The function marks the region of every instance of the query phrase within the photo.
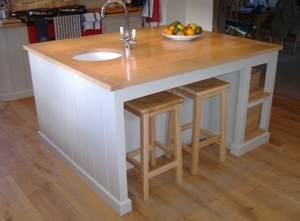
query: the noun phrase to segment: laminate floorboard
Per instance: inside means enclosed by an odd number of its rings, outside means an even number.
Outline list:
[[[197,175],[193,176],[189,173],[191,156],[183,151],[183,171],[184,181],[180,186],[175,183],[174,171],[170,171],[150,179],[150,197],[148,201],[142,201],[140,194],[140,173],[134,169],[128,170],[128,195],[132,201],[133,211],[121,217],[117,214],[62,163],[46,148],[39,143],[37,134],[38,128],[34,99],[28,98],[10,102],[0,102],[0,221],[5,220],[29,221],[42,220],[84,220],[88,221],[111,220],[151,221],[176,220],[235,220],[291,220],[300,220],[300,129],[300,101],[275,92],[274,96],[269,130],[271,134],[270,142],[259,147],[239,157],[233,156],[227,149],[227,160],[221,164],[218,159],[218,148],[213,145],[200,149],[199,171]],[[161,156],[157,161],[160,165],[168,160]]]

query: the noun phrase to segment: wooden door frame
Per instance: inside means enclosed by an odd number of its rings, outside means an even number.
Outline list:
[[[212,31],[215,32],[224,33],[225,31],[225,4],[226,0],[214,0],[213,5],[213,18]]]

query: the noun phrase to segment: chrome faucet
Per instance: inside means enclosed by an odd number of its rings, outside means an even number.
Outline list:
[[[104,4],[101,9],[101,18],[104,18],[105,16],[105,10],[108,5],[112,3],[117,3],[121,5],[122,5],[125,10],[125,37],[124,35],[124,31],[123,27],[120,27],[120,33],[121,35],[120,40],[125,43],[125,47],[126,49],[130,49],[130,45],[132,44],[136,44],[136,31],[134,28],[132,31],[132,40],[130,34],[129,21],[128,10],[126,4],[126,2],[130,3],[132,1],[130,0],[107,0]]]

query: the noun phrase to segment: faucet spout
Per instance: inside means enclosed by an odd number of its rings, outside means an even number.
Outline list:
[[[105,11],[107,6],[112,3],[117,3],[121,5],[124,8],[125,12],[125,16],[124,14],[125,20],[125,35],[124,37],[122,32],[121,34],[121,38],[119,39],[125,43],[125,47],[126,49],[130,49],[130,44],[136,44],[135,35],[133,39],[131,39],[130,35],[129,18],[128,13],[128,9],[126,5],[126,0],[107,0],[103,5],[101,8],[101,18],[104,18],[105,16]]]

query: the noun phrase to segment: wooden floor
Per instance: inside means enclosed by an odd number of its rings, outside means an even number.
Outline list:
[[[290,98],[275,93],[272,111],[270,127],[271,137],[270,142],[240,157],[233,156],[227,151],[227,160],[221,164],[217,159],[217,149],[208,146],[200,151],[199,175],[193,176],[189,174],[190,156],[184,153],[183,158],[184,182],[180,186],[175,183],[172,171],[150,179],[150,199],[145,202],[141,201],[140,196],[139,173],[134,169],[128,171],[129,195],[133,205],[133,211],[120,217],[109,207],[80,180],[43,146],[39,144],[37,135],[38,127],[33,97],[12,102],[0,102],[0,220],[23,221],[48,220],[53,221],[66,220],[70,221],[81,220],[91,221],[114,220],[156,220],[227,220],[231,221],[242,220],[294,220],[300,220],[300,100]]]

